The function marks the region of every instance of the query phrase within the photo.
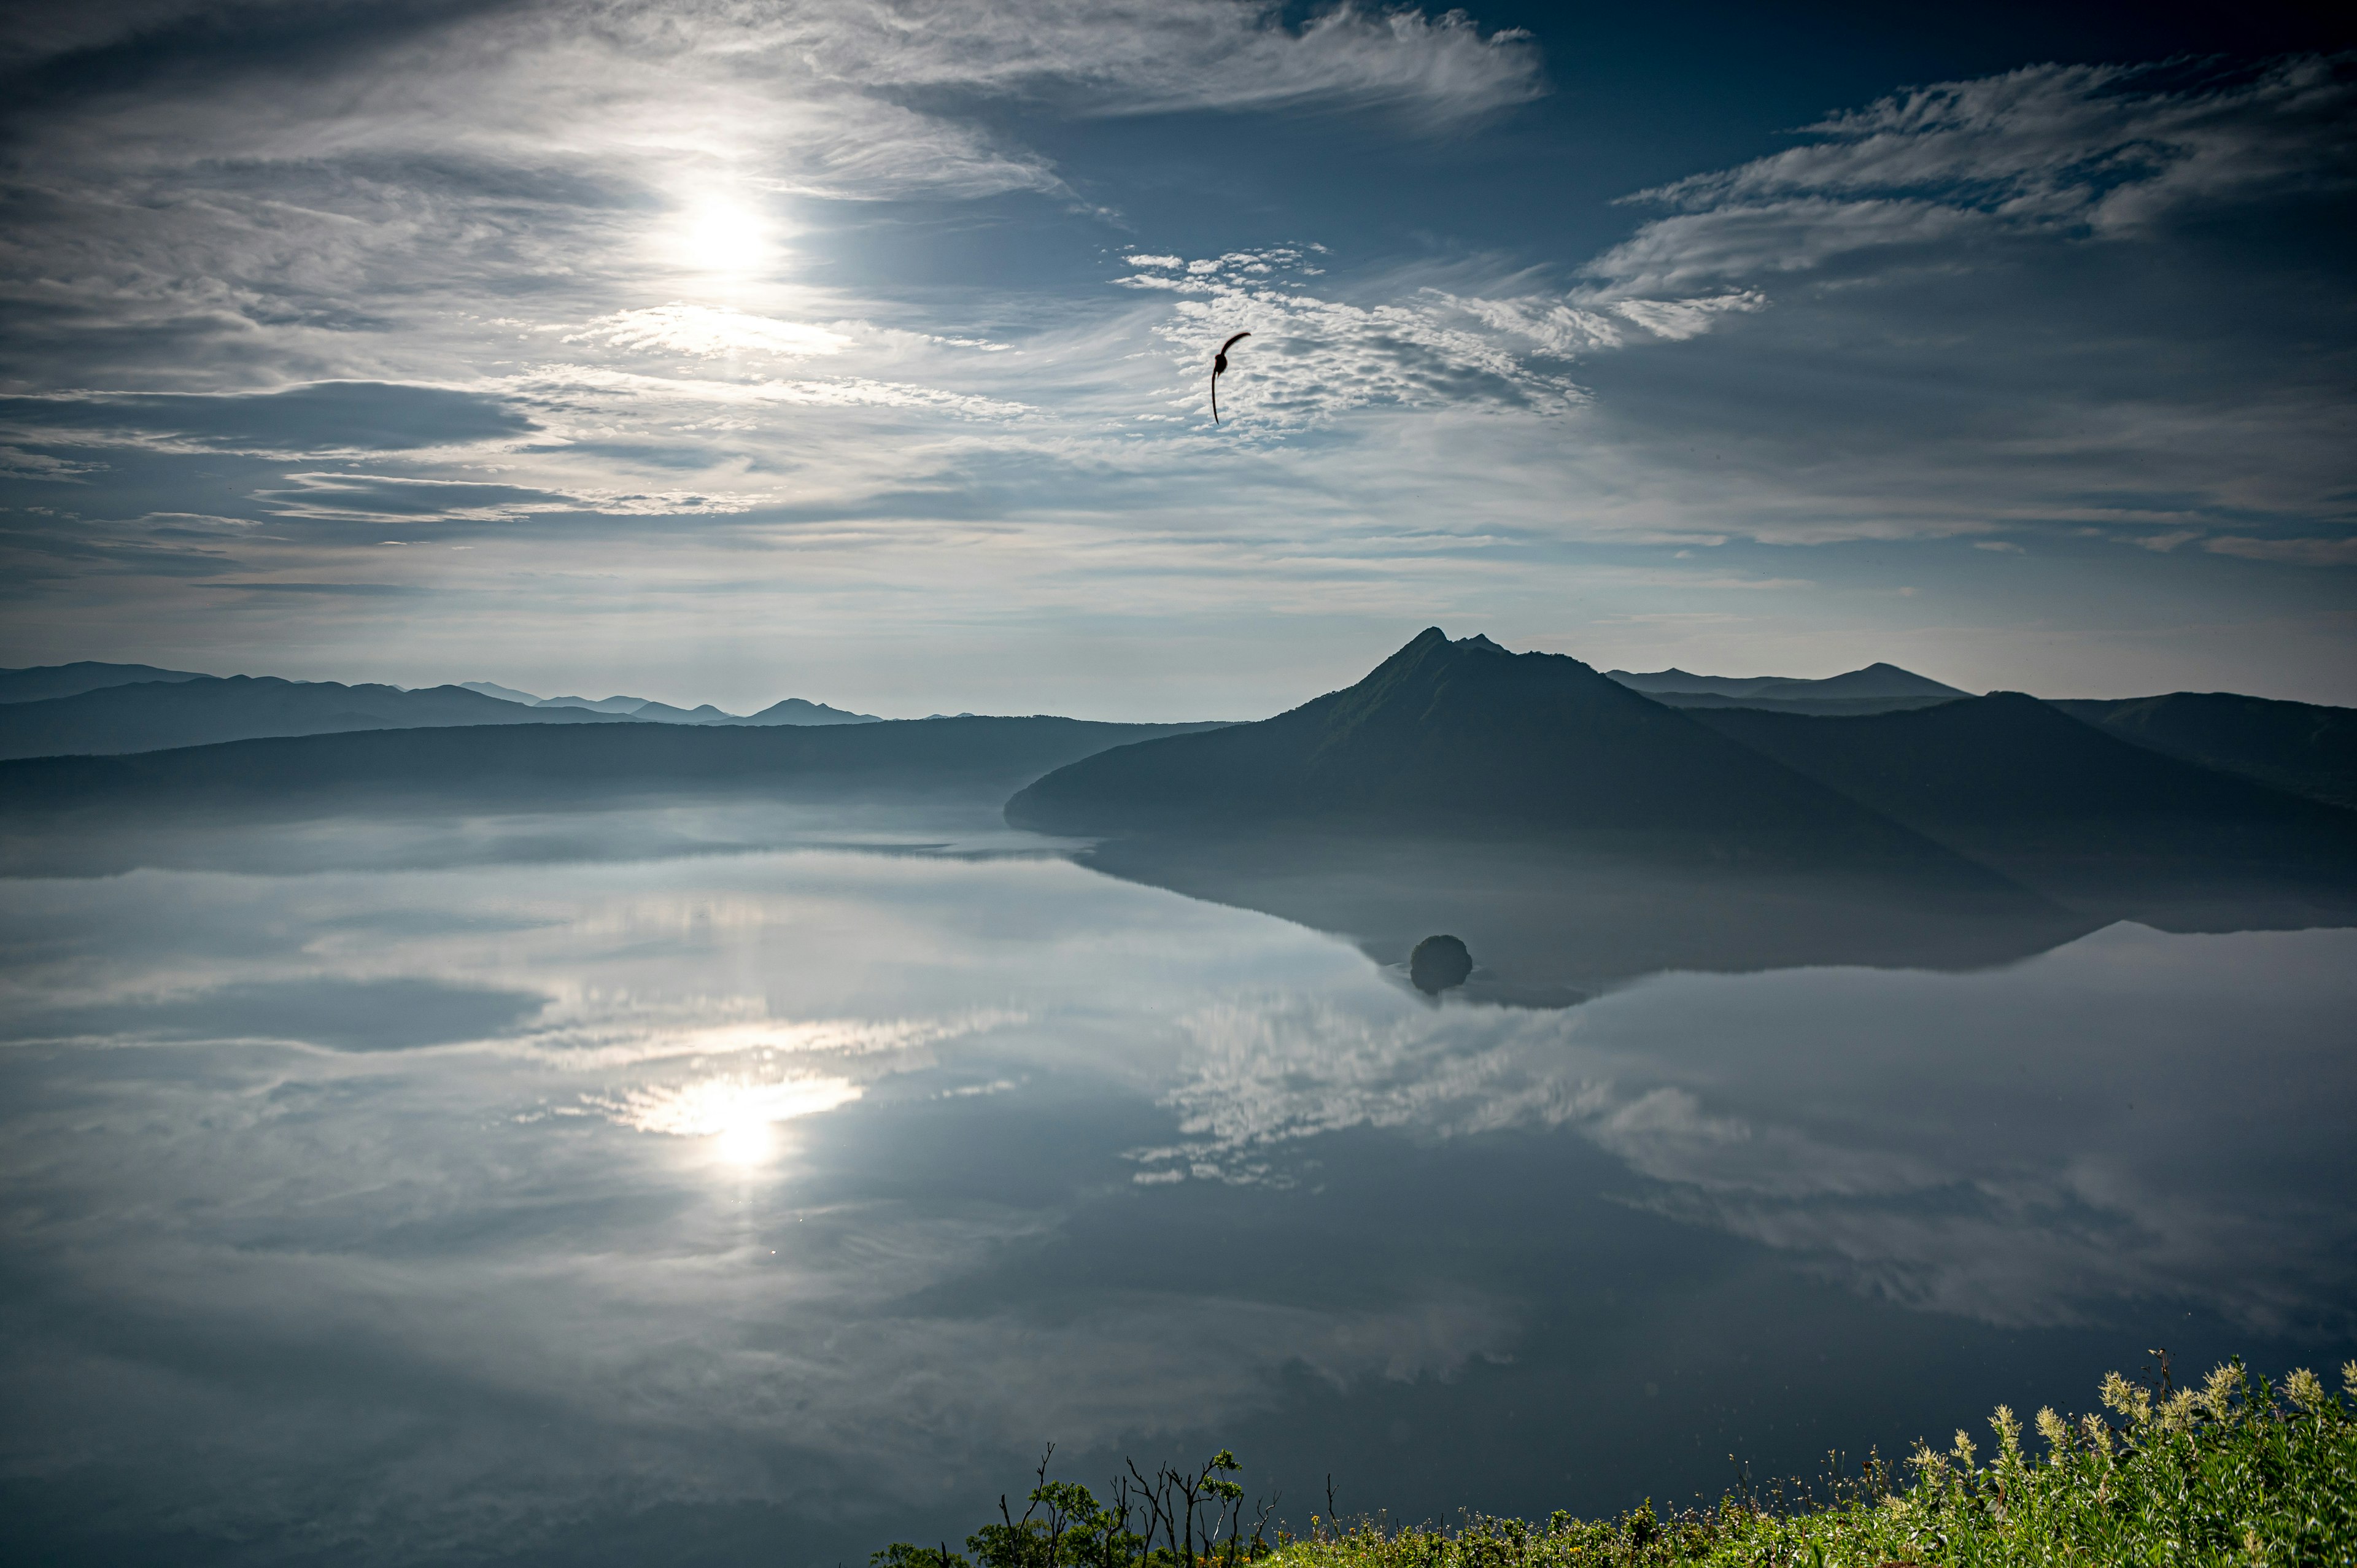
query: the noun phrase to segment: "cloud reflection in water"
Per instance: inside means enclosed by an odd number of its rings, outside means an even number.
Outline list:
[[[2357,932],[2317,931],[2177,937],[2123,924],[2008,970],[1972,975],[1813,969],[1746,977],[1666,975],[1566,1014],[1473,1007],[1425,1011],[1348,994],[1233,997],[1187,1017],[1188,1061],[1160,1101],[1178,1113],[1181,1142],[1130,1150],[1144,1183],[1193,1176],[1285,1186],[1305,1140],[1363,1126],[1445,1140],[1510,1129],[1568,1128],[1620,1158],[1643,1183],[1627,1200],[1798,1255],[1808,1266],[1890,1301],[2006,1325],[2101,1324],[2133,1300],[2185,1300],[2267,1333],[2357,1331],[2357,1211],[2346,1199],[2342,1122],[2318,1106],[2357,1103],[2357,1078],[2336,1023],[2357,1006]]]
[[[513,833],[470,822],[449,828],[340,826],[329,866],[11,882],[0,913],[0,1176],[11,1195],[0,1269],[0,1459],[63,1498],[145,1498],[124,1528],[308,1544],[350,1563],[544,1549],[587,1522],[659,1507],[773,1509],[849,1561],[943,1482],[996,1489],[1037,1442],[1131,1450],[1422,1391],[1445,1413],[1486,1377],[1606,1376],[1615,1356],[1700,1354],[1687,1338],[1631,1347],[1631,1322],[1787,1334],[1761,1300],[1781,1291],[1815,1318],[1872,1313],[1863,1367],[1912,1366],[1965,1323],[2147,1322],[2150,1301],[2207,1305],[2289,1335],[2333,1332],[2354,1255],[2341,1126],[2355,1069],[2333,1049],[2357,990],[2357,936],[2341,931],[2184,938],[2119,928],[2010,971],[1963,976],[1845,970],[1657,978],[1565,1013],[1424,1004],[1339,940],[1037,859],[780,852],[464,864]],[[383,998],[391,980],[541,1001],[368,1054],[302,1048],[315,1012],[281,1008],[283,1040],[188,1013],[167,1040],[130,999],[178,994]],[[617,813],[568,823],[568,843],[678,843],[690,820]],[[1637,1456],[1658,1466],[1693,1446],[1684,1428]],[[141,1049],[87,1049],[109,1018]],[[1500,1456],[1474,1444],[1460,1457],[1477,1480]],[[602,1536],[578,1561],[630,1559]],[[791,1179],[714,1181],[716,1166]]]

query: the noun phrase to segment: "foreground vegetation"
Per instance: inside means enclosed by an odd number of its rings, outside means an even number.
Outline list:
[[[1084,1486],[1048,1480],[1045,1459],[1020,1514],[1003,1498],[1000,1519],[966,1538],[964,1552],[899,1542],[872,1555],[874,1568],[1567,1568],[1571,1565],[1792,1565],[1796,1568],[2123,1563],[2255,1568],[2357,1564],[2357,1361],[2341,1368],[2346,1401],[2309,1370],[2293,1370],[2279,1387],[2233,1363],[2217,1368],[2199,1387],[2173,1387],[2164,1359],[2155,1385],[2111,1374],[2101,1386],[2102,1411],[2071,1421],[2041,1408],[2029,1442],[2012,1410],[1997,1408],[1985,1445],[1960,1429],[1945,1451],[1921,1444],[1898,1471],[1870,1458],[1858,1474],[1792,1493],[1731,1495],[1710,1509],[1656,1512],[1650,1504],[1611,1520],[1464,1518],[1455,1529],[1313,1517],[1300,1536],[1271,1525],[1268,1506],[1246,1509],[1235,1458],[1224,1450],[1197,1471],[1128,1469],[1102,1503]]]

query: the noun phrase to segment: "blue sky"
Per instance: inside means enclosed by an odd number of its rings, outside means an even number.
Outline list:
[[[2193,687],[2357,703],[2357,297],[2348,250],[2357,160],[2357,29],[2259,5],[2223,20],[2026,7],[1914,24],[1863,8],[1279,8],[1219,0],[256,4],[102,3],[13,7],[1,30],[0,664],[99,658],[307,678],[457,681],[752,708],[791,693],[881,713],[1056,711],[1092,716],[1257,716],[1351,679],[1427,623],[1617,666],[1818,675],[1885,658],[1964,686],[2100,696]],[[1209,350],[1245,328],[1222,413],[1208,423]]]

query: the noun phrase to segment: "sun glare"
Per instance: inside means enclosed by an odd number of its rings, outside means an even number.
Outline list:
[[[747,275],[763,270],[775,250],[772,225],[761,212],[736,202],[711,199],[686,209],[675,232],[679,256],[684,264],[696,270],[720,274]]]
[[[753,1167],[767,1162],[773,1151],[775,1139],[770,1116],[759,1107],[740,1107],[714,1135],[713,1151],[725,1163],[743,1167]]]
[[[713,1155],[725,1164],[748,1169],[767,1163],[777,1150],[777,1123],[830,1111],[862,1098],[863,1087],[845,1079],[823,1077],[766,1080],[737,1076],[718,1076],[680,1085],[654,1087],[631,1092],[619,1119],[639,1130],[707,1140]]]

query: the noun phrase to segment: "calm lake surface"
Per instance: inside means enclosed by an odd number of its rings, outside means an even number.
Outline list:
[[[1,1340],[8,1554],[16,1563],[857,1563],[889,1539],[960,1540],[1054,1442],[1058,1474],[1101,1485],[1117,1463],[1233,1450],[1297,1526],[1334,1489],[1344,1511],[1602,1511],[1796,1471],[1981,1423],[1994,1402],[2087,1408],[2099,1374],[2167,1347],[2185,1369],[2240,1351],[2270,1374],[2357,1355],[2357,930],[2174,935],[2118,924],[2007,967],[1965,973],[1826,967],[1735,975],[1660,972],[1558,1010],[1427,1000],[1339,937],[1101,875],[972,807],[844,811],[707,803],[503,818],[390,817],[153,832],[127,874],[0,881]]]

